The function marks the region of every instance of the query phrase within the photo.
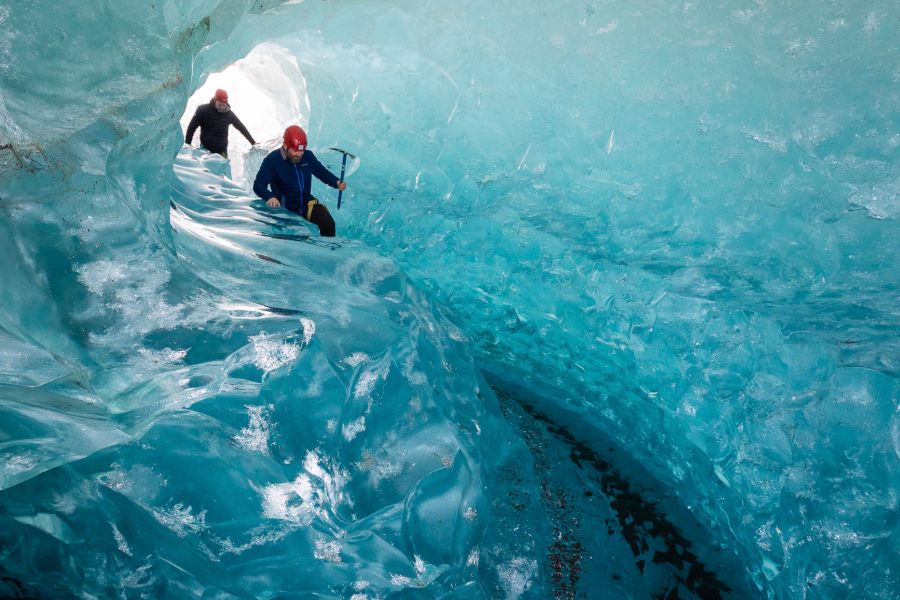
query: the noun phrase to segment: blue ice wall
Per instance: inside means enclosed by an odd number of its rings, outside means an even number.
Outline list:
[[[30,582],[91,580],[84,593],[157,589],[184,596],[220,580],[225,594],[279,589],[279,558],[296,557],[298,569],[333,593],[386,594],[419,587],[432,596],[471,586],[515,597],[542,589],[534,555],[510,542],[493,557],[477,559],[493,544],[488,506],[501,464],[522,449],[497,418],[470,357],[495,378],[524,384],[616,442],[655,475],[728,551],[738,554],[756,588],[772,598],[893,598],[900,587],[897,506],[900,451],[897,234],[900,209],[897,7],[883,3],[564,2],[560,3],[414,2],[293,3],[208,0],[204,2],[33,2],[0,4],[0,240],[6,260],[0,315],[2,392],[4,568]],[[238,191],[177,170],[181,115],[190,91],[264,41],[295,55],[311,111],[287,118],[306,121],[314,150],[337,144],[359,153],[337,224],[351,259],[301,240],[238,238],[216,231],[215,220],[255,219]],[[438,498],[459,537],[429,545],[416,521]],[[384,448],[444,448],[414,469]],[[354,395],[365,376],[384,385],[380,403]],[[272,547],[261,584],[244,567]],[[425,431],[387,424],[428,413]],[[66,556],[105,556],[86,571]],[[189,485],[174,477],[186,469],[209,478]],[[498,444],[471,434],[473,418]],[[203,214],[177,212],[169,213],[172,199]],[[433,399],[434,390],[455,390],[447,404]],[[281,262],[247,258],[247,248]],[[83,547],[89,531],[106,535]],[[493,445],[511,450],[484,458]],[[361,564],[387,565],[368,574]]]

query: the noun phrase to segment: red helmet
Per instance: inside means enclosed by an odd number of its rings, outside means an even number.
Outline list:
[[[227,92],[223,89],[217,89],[214,96],[214,100],[227,103],[228,101],[228,96]]]
[[[292,125],[285,130],[283,139],[285,147],[296,151],[301,150],[305,150],[307,145],[307,136],[304,130],[300,127],[296,125]]]

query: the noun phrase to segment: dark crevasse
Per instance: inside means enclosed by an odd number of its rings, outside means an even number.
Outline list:
[[[486,374],[497,394],[503,415],[520,434],[532,456],[539,482],[539,496],[547,528],[545,556],[553,598],[745,598],[758,596],[750,581],[743,578],[741,562],[680,504],[675,491],[662,487],[642,466],[629,457],[609,439],[585,426],[578,414],[553,407],[552,401],[495,374]],[[513,506],[518,505],[514,497],[509,499]]]

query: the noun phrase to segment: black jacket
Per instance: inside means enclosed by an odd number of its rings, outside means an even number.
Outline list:
[[[306,149],[300,163],[294,163],[289,160],[283,150],[279,149],[270,153],[262,162],[254,182],[253,190],[261,199],[266,200],[272,197],[278,198],[286,209],[302,215],[306,214],[306,205],[312,196],[311,191],[312,175],[330,187],[337,188],[338,178],[319,162],[312,151]]]
[[[203,147],[214,153],[225,153],[228,145],[228,131],[229,125],[234,125],[252,145],[256,143],[247,129],[234,113],[230,109],[223,113],[216,109],[214,100],[198,107],[187,128],[185,142],[190,145],[197,127],[201,127],[200,140]]]

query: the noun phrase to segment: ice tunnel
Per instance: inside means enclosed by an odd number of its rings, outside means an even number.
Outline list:
[[[895,599],[900,589],[900,267],[900,43],[900,8],[889,3],[656,1],[462,2],[264,0],[112,1],[0,2],[0,246],[4,254],[0,323],[0,596],[23,598],[838,598]],[[267,207],[250,189],[257,167],[290,123],[307,129],[311,151],[335,174],[342,167],[335,146],[352,152],[340,211],[334,190],[314,184],[337,222],[338,237],[324,238],[298,215]],[[260,143],[253,148],[232,128],[227,159],[183,143],[186,121],[218,86],[229,89],[233,109]]]

